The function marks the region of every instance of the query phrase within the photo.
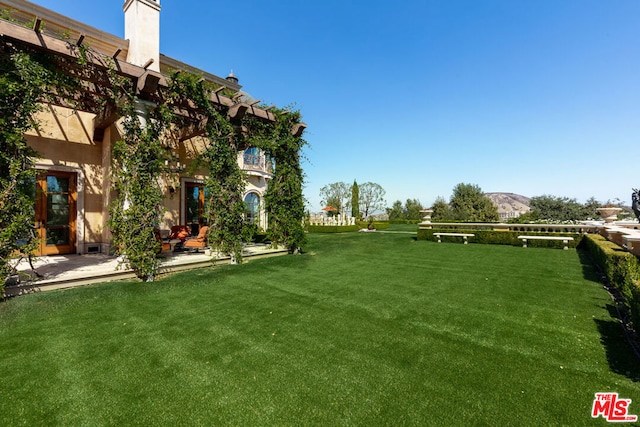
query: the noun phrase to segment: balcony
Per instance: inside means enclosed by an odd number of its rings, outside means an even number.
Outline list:
[[[255,150],[251,152],[248,150],[239,155],[240,166],[242,170],[250,174],[261,176],[269,176],[273,175],[273,162],[262,153]]]

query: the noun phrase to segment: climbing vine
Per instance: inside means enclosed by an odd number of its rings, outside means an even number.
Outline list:
[[[267,156],[275,162],[274,176],[269,184],[265,198],[266,211],[269,219],[268,235],[272,242],[286,246],[291,253],[299,252],[306,241],[303,225],[304,211],[303,183],[304,179],[300,156],[306,142],[301,136],[291,133],[295,126],[301,123],[301,116],[299,112],[275,110],[275,123],[264,124],[251,117],[246,119],[246,127],[250,129],[249,144],[263,150]]]
[[[251,238],[250,228],[244,220],[244,205],[242,194],[245,187],[245,175],[238,165],[237,156],[239,144],[243,137],[239,129],[233,125],[227,115],[220,112],[211,100],[213,92],[213,86],[195,76],[184,73],[175,73],[171,79],[170,90],[178,100],[185,97],[193,101],[204,117],[206,135],[208,140],[206,148],[198,157],[197,164],[208,172],[205,182],[205,222],[209,226],[208,242],[215,250],[229,255],[237,262],[242,262],[242,245]]]
[[[280,117],[276,126],[277,144],[272,151],[272,156],[276,159],[276,166],[275,175],[265,197],[268,215],[271,219],[270,233],[272,240],[282,243],[287,246],[290,252],[299,252],[306,240],[303,225],[303,220],[305,215],[304,206],[303,186],[304,176],[300,160],[301,151],[306,142],[301,136],[291,135],[291,123],[299,123],[300,115],[296,113],[289,116]]]
[[[114,191],[114,196],[110,203],[108,224],[112,235],[112,244],[116,253],[121,255],[121,263],[135,272],[136,276],[145,281],[153,281],[160,265],[157,255],[161,248],[158,233],[161,218],[164,211],[161,177],[168,172],[165,164],[168,154],[162,141],[168,141],[167,134],[174,119],[174,115],[169,105],[163,102],[149,102],[139,98],[136,94],[134,82],[117,74],[114,61],[81,44],[78,48],[78,62],[88,69],[89,59],[102,65],[98,71],[108,83],[103,90],[101,101],[101,109],[114,108],[122,119],[122,138],[114,143],[112,150],[112,161],[111,180]]]
[[[147,102],[137,97],[134,82],[118,75],[114,62],[84,46],[69,46],[78,53],[76,65],[63,63],[72,60],[40,54],[4,43],[0,63],[0,277],[6,277],[10,270],[10,257],[18,250],[26,254],[32,254],[38,245],[34,232],[35,179],[34,160],[38,155],[26,142],[23,134],[38,127],[33,118],[45,102],[55,102],[60,98],[85,102],[72,95],[82,90],[82,80],[93,81],[96,72],[109,83],[100,89],[99,108],[113,108],[120,118],[121,138],[112,148],[111,182],[115,191],[109,209],[113,246],[127,267],[131,267],[142,280],[152,281],[157,273],[159,265],[157,254],[160,248],[157,233],[163,212],[162,176],[170,173],[165,163],[172,140],[170,132],[193,123],[204,124],[206,146],[195,164],[204,169],[207,176],[205,183],[206,202],[204,219],[209,227],[209,245],[241,262],[242,244],[251,238],[251,225],[244,221],[245,205],[242,197],[247,179],[237,162],[238,151],[246,146],[254,146],[263,150],[275,163],[274,177],[265,196],[266,209],[269,216],[269,235],[274,243],[286,245],[293,253],[304,243],[302,220],[304,213],[302,191],[303,174],[300,164],[300,151],[306,141],[290,131],[300,120],[300,114],[276,111],[274,123],[249,116],[241,120],[228,117],[227,107],[213,102],[214,88],[210,83],[187,73],[175,73],[168,78],[168,87],[161,88],[155,102]],[[189,118],[175,113],[176,109],[187,105]],[[103,67],[94,67],[97,58]]]
[[[39,129],[33,116],[44,108],[42,102],[50,99],[54,87],[56,93],[61,94],[74,88],[77,82],[71,77],[62,75],[57,72],[49,55],[38,52],[29,51],[8,43],[1,43],[0,48],[0,298],[4,293],[5,278],[12,272],[11,257],[18,252],[29,257],[39,246],[34,226],[35,182],[37,172],[34,168],[35,159],[40,155],[28,145],[24,135],[27,131]]]
[[[135,271],[137,276],[146,281],[153,281],[159,266],[157,255],[160,250],[161,244],[156,235],[163,212],[163,195],[159,179],[165,171],[166,152],[160,138],[166,130],[170,114],[165,105],[149,106],[139,99],[131,98],[123,105],[124,121],[124,137],[115,143],[112,152],[112,181],[116,196],[111,202],[109,225],[113,236],[112,243],[119,254],[123,255],[123,262]]]
[[[195,76],[184,73],[177,73],[172,76],[170,89],[176,103],[184,103],[186,99],[192,100],[204,115],[206,132],[209,143],[205,151],[200,155],[198,164],[209,172],[205,183],[206,195],[205,218],[209,226],[209,242],[218,251],[232,255],[240,263],[242,259],[242,244],[251,238],[252,226],[244,221],[245,204],[242,198],[247,178],[238,165],[237,154],[241,146],[259,147],[275,164],[274,176],[269,185],[265,197],[266,211],[269,219],[268,236],[275,245],[282,244],[292,252],[298,252],[305,242],[305,236],[302,221],[304,217],[304,198],[302,192],[304,175],[300,163],[301,150],[307,142],[300,136],[292,134],[292,129],[301,122],[301,113],[275,110],[275,122],[267,122],[248,115],[239,123],[234,123],[211,102],[213,87]]]

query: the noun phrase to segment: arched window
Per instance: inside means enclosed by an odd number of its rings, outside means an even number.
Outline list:
[[[254,223],[259,225],[260,199],[258,194],[251,192],[246,195],[244,199],[245,207],[245,221],[247,222]]]

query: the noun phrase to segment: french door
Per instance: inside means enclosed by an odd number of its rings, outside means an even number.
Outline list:
[[[186,190],[183,209],[185,214],[185,225],[188,225],[191,229],[192,235],[197,235],[200,227],[204,224],[205,200],[205,194],[206,190],[204,184],[192,182],[185,182],[185,190]]]
[[[36,228],[40,243],[39,254],[43,255],[76,253],[76,221],[77,211],[76,207],[77,197],[77,177],[76,173],[48,171],[38,175],[36,189]]]

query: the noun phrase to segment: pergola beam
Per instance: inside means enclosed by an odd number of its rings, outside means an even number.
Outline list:
[[[206,132],[206,119],[199,122],[195,122],[181,128],[177,131],[176,136],[178,142],[182,142],[195,137],[204,135]]]
[[[78,53],[69,43],[41,33],[37,33],[31,29],[20,26],[4,20],[0,20],[0,37],[13,40],[27,44],[34,48],[40,49],[56,55],[74,59],[78,58]],[[128,77],[137,79],[146,71],[141,67],[136,66],[123,61],[115,60],[115,67],[119,74]],[[102,60],[88,55],[87,60],[91,65],[103,68],[107,68]]]
[[[240,122],[245,115],[249,107],[249,105],[243,103],[239,103],[229,107],[228,114],[229,118],[233,121]]]
[[[17,42],[25,45],[30,48],[41,50],[66,59],[77,60],[79,56],[77,46],[34,30],[40,28],[41,24],[37,24],[37,18],[33,29],[25,27],[0,19],[0,40]],[[141,94],[155,100],[160,98],[158,91],[168,86],[166,78],[160,73],[117,59],[120,49],[111,57],[102,54],[86,55],[87,64],[105,72],[111,59],[118,74],[134,81]],[[237,104],[236,98],[243,94],[237,94],[233,99],[220,94],[223,89],[219,88],[211,94],[210,100],[221,107],[230,108]],[[252,104],[247,112],[262,120],[275,121],[273,114],[266,109],[261,109]],[[91,81],[99,86],[109,84],[86,76],[78,75],[81,79]],[[81,35],[77,42],[78,46],[82,43],[85,36]]]
[[[294,125],[291,131],[291,134],[296,137],[300,137],[306,128],[306,124],[302,123],[298,123]]]
[[[158,86],[160,81],[160,76],[147,70],[143,75],[139,77],[136,85],[137,93],[140,94],[146,93],[147,94],[153,94],[158,90]]]
[[[119,117],[118,113],[117,108],[113,103],[107,103],[101,110],[93,119],[93,125],[94,129],[93,140],[95,142],[102,142],[104,138],[104,134],[106,129],[112,124],[117,121]]]

